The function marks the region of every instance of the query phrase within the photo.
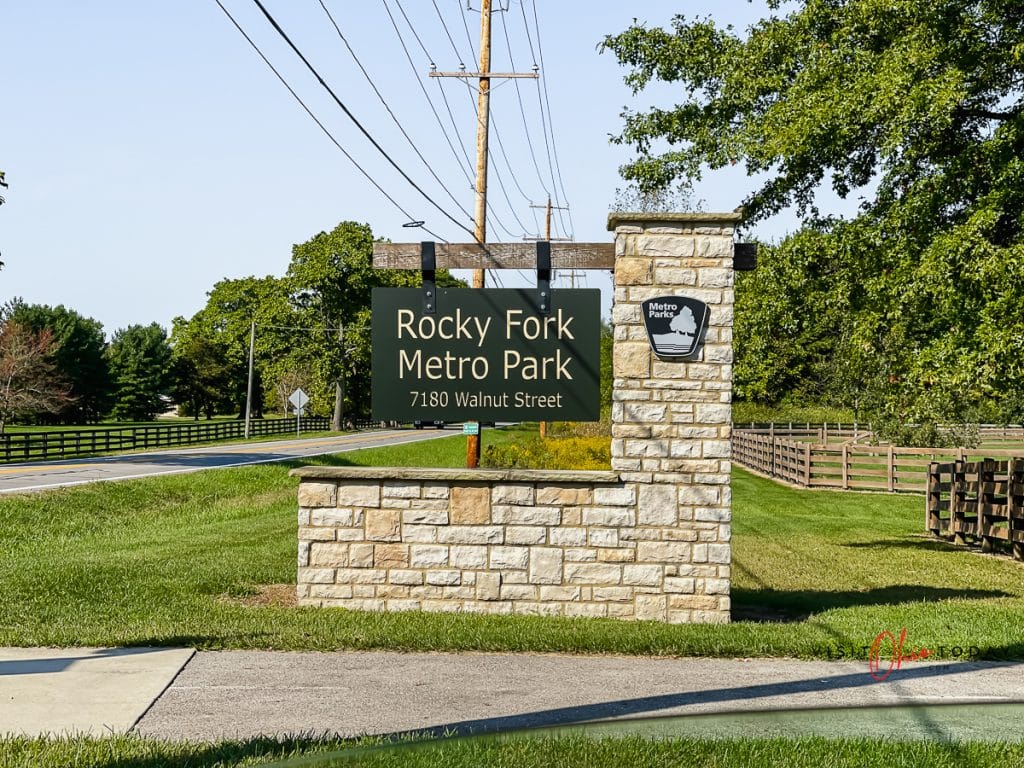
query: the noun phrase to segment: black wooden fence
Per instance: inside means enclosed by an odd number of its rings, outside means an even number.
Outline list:
[[[206,443],[224,440],[244,438],[245,426],[242,420],[230,420],[113,428],[105,428],[6,434],[0,435],[0,463],[53,459]],[[255,437],[295,435],[297,431],[296,420],[291,418],[259,419],[250,421],[250,436]],[[325,431],[330,429],[330,419],[325,417],[306,417],[301,420],[301,432]]]

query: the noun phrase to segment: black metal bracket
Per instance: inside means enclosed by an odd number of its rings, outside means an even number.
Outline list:
[[[752,271],[756,269],[758,248],[757,243],[734,243],[734,257],[733,268],[737,271]]]
[[[436,262],[435,243],[431,241],[422,241],[421,246],[421,264],[423,293],[424,291],[423,310],[424,314],[435,314],[437,306],[437,293],[435,280]]]
[[[550,314],[551,308],[551,243],[547,241],[536,241],[537,263],[537,284],[540,314]]]

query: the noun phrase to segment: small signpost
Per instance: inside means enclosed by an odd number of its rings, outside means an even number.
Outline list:
[[[304,413],[304,409],[309,401],[309,396],[299,387],[287,398],[294,408],[297,420],[296,426],[297,432],[297,438],[301,433],[301,417]]]
[[[479,435],[479,422],[465,422],[463,425],[463,435]]]

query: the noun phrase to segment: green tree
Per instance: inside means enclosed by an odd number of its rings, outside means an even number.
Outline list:
[[[248,357],[251,323],[258,325],[255,344],[255,374],[259,385],[254,387],[253,415],[261,417],[264,397],[272,398],[276,381],[286,371],[291,369],[290,358],[299,352],[305,342],[301,332],[290,329],[299,325],[297,313],[292,307],[287,283],[279,278],[267,276],[220,280],[209,293],[206,305],[190,319],[175,318],[171,337],[176,359],[180,360],[177,371],[183,376],[192,376],[191,382],[182,379],[181,386],[212,387],[220,391],[220,397],[206,401],[208,406],[222,412],[234,410],[240,415],[244,414],[248,383]],[[221,351],[221,357],[210,354],[212,344]]]
[[[172,385],[172,352],[165,330],[155,323],[148,325],[132,325],[115,333],[107,353],[116,389],[115,399],[112,414],[116,419],[138,421],[153,420],[168,407]]]
[[[778,245],[761,264],[779,256],[781,263],[738,282],[737,353],[738,391],[751,399],[776,400],[795,391],[849,397],[866,389],[878,417],[897,422],[920,422],[1006,412],[1024,384],[1024,323],[1019,308],[1024,300],[1024,89],[1024,6],[1013,0],[806,0],[784,15],[781,2],[771,2],[774,13],[741,35],[710,22],[676,17],[670,31],[637,25],[603,42],[630,70],[625,79],[637,92],[656,80],[679,85],[680,100],[671,108],[625,113],[625,129],[615,140],[638,151],[622,173],[644,191],[697,182],[707,170],[742,163],[756,186],[743,202],[750,224],[794,206],[803,217],[803,229]],[[856,215],[846,221],[822,214],[817,204],[824,186],[843,198],[856,194],[863,199]]]
[[[183,415],[190,415],[198,419],[201,414],[209,419],[221,412],[229,411],[234,405],[231,397],[233,378],[226,347],[222,342],[202,335],[189,335],[174,346],[172,368],[174,402],[179,404]]]
[[[371,295],[373,287],[413,287],[421,284],[420,274],[412,271],[374,269],[372,263],[373,234],[368,225],[343,220],[330,232],[321,232],[304,243],[294,246],[287,274],[294,301],[302,316],[302,322],[312,328],[327,329],[311,335],[312,345],[316,352],[314,374],[317,383],[310,394],[314,408],[319,411],[330,410],[329,403],[333,402],[333,428],[340,430],[344,412],[351,412],[358,416],[368,415],[370,405],[370,313]],[[436,277],[438,286],[462,286],[446,270],[438,270]],[[343,339],[339,342],[337,329],[343,329]]]
[[[110,409],[113,386],[105,353],[107,346],[102,324],[63,306],[29,305],[16,298],[3,310],[6,316],[36,333],[48,330],[52,333],[55,347],[53,362],[62,380],[70,385],[70,397],[51,417],[65,423],[86,423],[98,421]]]

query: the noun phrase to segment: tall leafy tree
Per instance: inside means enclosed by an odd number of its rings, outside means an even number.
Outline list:
[[[257,323],[254,362],[258,385],[254,386],[253,415],[262,416],[262,404],[268,387],[272,395],[275,381],[291,367],[288,360],[303,343],[301,333],[289,329],[298,325],[296,313],[292,306],[286,281],[272,276],[220,280],[209,293],[206,305],[190,319],[175,318],[172,334],[172,342],[182,375],[191,370],[192,382],[180,381],[185,386],[195,385],[207,390],[203,412],[211,407],[224,413],[233,409],[240,414],[244,413],[248,384],[248,358],[251,324]],[[220,350],[220,356],[211,353],[213,346]]]
[[[234,406],[232,398],[233,373],[225,344],[213,338],[202,335],[188,335],[173,347],[173,398],[182,408],[186,415],[193,415],[197,420],[201,414],[209,419],[218,414],[231,410]]]
[[[784,241],[761,264],[778,255],[782,292],[757,275],[738,284],[737,375],[748,396],[772,401],[795,387],[850,393],[869,389],[881,417],[899,422],[955,418],[981,412],[1009,414],[1014,393],[1024,388],[1024,323],[1019,308],[1024,300],[1024,6],[1015,0],[806,0],[796,4],[770,3],[774,12],[742,35],[709,21],[676,17],[670,30],[635,25],[603,42],[629,69],[626,80],[637,92],[656,80],[679,86],[676,106],[625,113],[625,129],[615,140],[638,152],[622,173],[643,190],[656,190],[678,182],[693,185],[707,170],[742,163],[756,183],[743,203],[750,223],[794,206],[804,218],[803,231]],[[857,195],[863,200],[856,215],[844,221],[818,209],[823,186],[841,197]]]
[[[172,386],[172,352],[165,330],[155,323],[147,326],[135,325],[116,331],[107,352],[116,389],[115,400],[112,415],[118,419],[140,421],[151,420],[168,408]]]
[[[412,287],[420,284],[420,274],[410,271],[374,269],[372,263],[373,236],[369,225],[344,220],[330,232],[321,232],[304,243],[294,246],[287,274],[294,302],[303,315],[303,322],[320,330],[310,335],[317,352],[314,362],[316,377],[319,383],[311,394],[314,406],[322,410],[333,400],[333,427],[340,430],[343,412],[350,410],[361,416],[370,413],[370,347],[369,338],[371,293],[374,287]],[[438,286],[464,285],[442,270],[437,273]]]
[[[77,423],[95,422],[109,411],[113,388],[105,352],[107,344],[101,323],[64,306],[30,305],[16,298],[5,310],[6,316],[38,334],[48,329],[52,334],[54,343],[53,363],[62,380],[69,384],[71,397],[53,416],[62,422]]]

